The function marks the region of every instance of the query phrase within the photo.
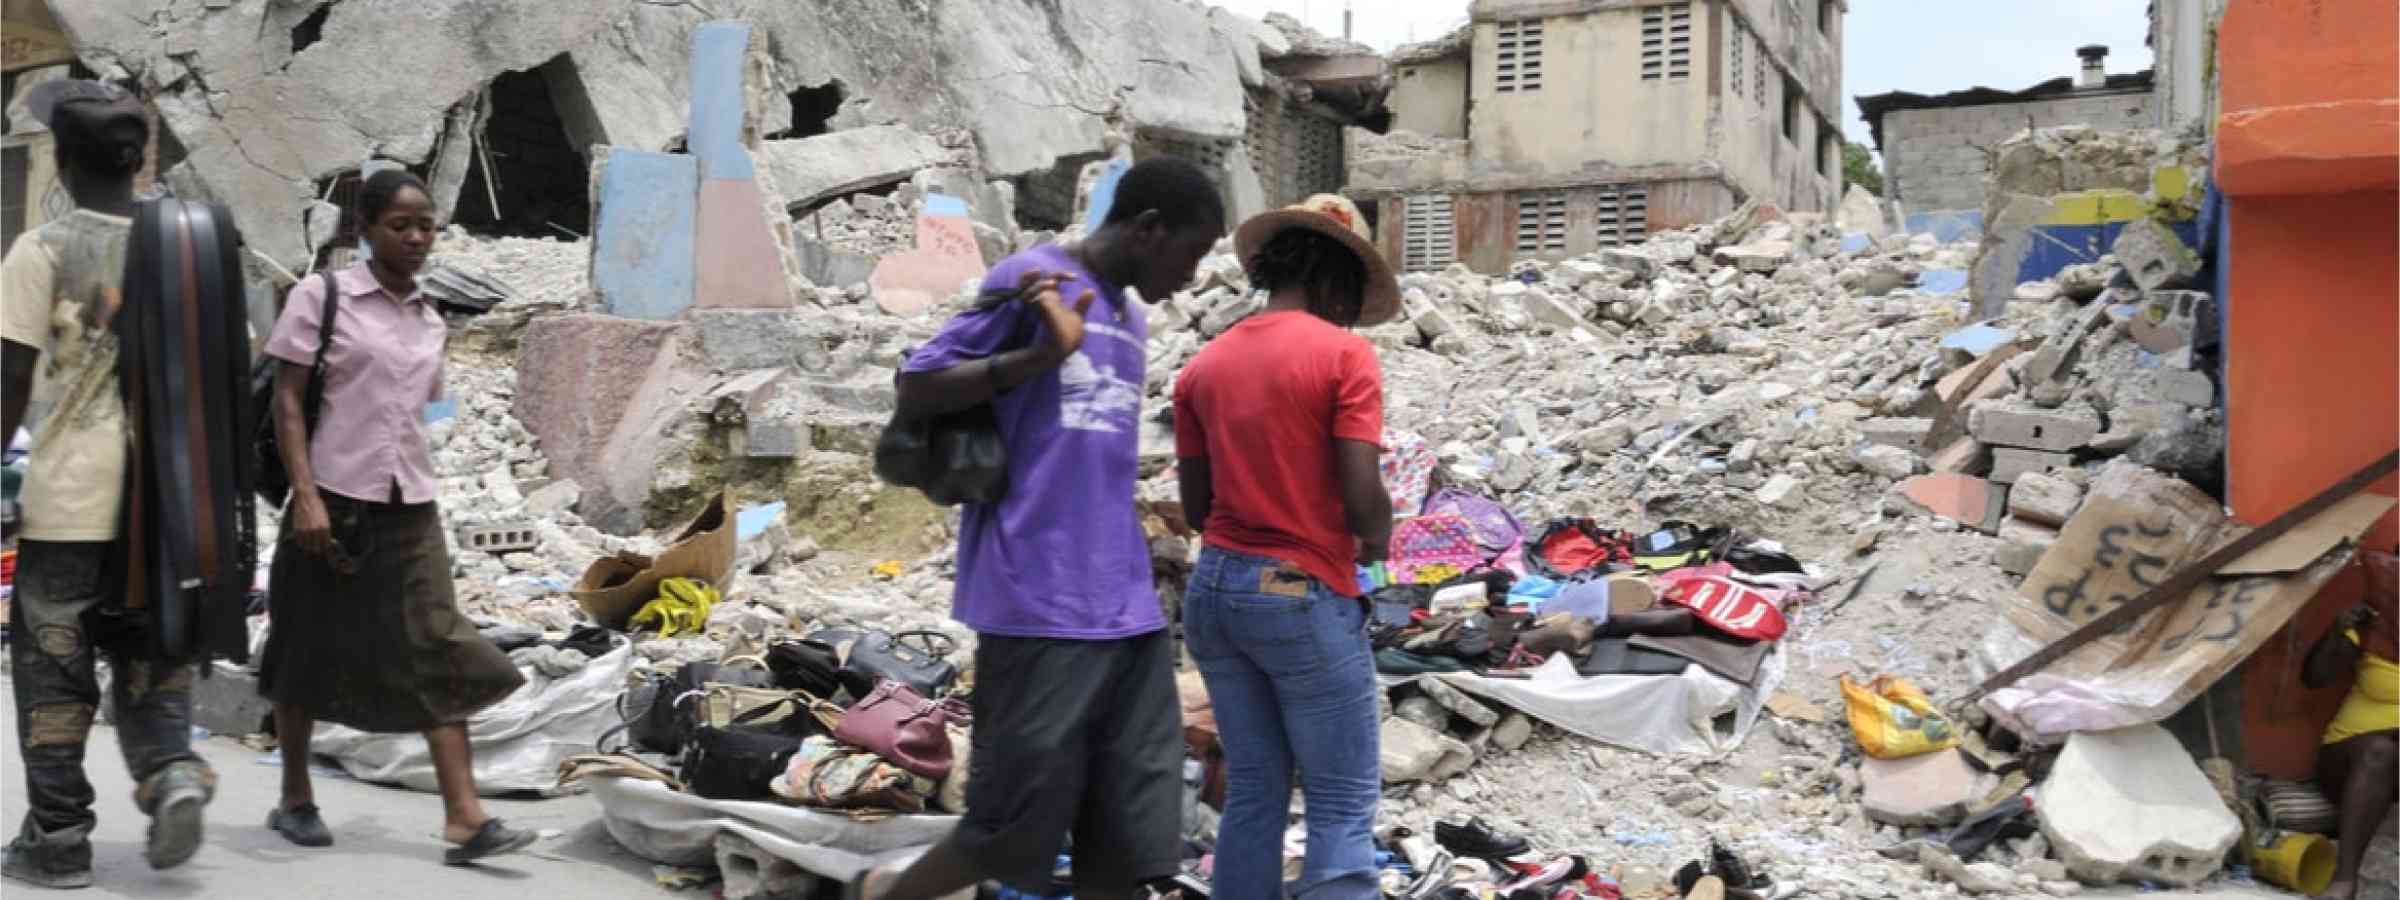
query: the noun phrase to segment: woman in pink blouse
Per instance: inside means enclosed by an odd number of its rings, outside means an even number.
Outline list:
[[[446,324],[416,281],[433,245],[439,220],[421,181],[405,172],[387,169],[365,180],[359,208],[371,259],[333,274],[330,306],[324,277],[311,276],[294,288],[265,351],[283,362],[276,377],[274,411],[283,460],[294,487],[271,568],[270,597],[272,628],[261,666],[260,693],[273,701],[283,760],[283,793],[267,824],[297,845],[327,847],[333,839],[313,801],[308,748],[315,721],[333,721],[368,732],[422,732],[428,741],[445,809],[446,863],[457,864],[524,848],[535,836],[509,827],[484,812],[473,782],[466,720],[524,683],[507,657],[480,635],[457,609],[423,411],[441,392]],[[320,400],[311,422],[308,387],[328,309],[333,319],[331,345],[325,349]]]

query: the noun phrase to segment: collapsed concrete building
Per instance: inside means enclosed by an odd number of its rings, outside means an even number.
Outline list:
[[[26,6],[29,17],[54,18],[57,35],[91,74],[136,83],[160,114],[162,178],[180,195],[230,204],[255,247],[288,268],[304,267],[333,233],[303,233],[301,214],[319,200],[338,200],[346,180],[369,158],[391,159],[424,175],[454,222],[483,233],[568,237],[589,233],[591,208],[584,174],[594,146],[682,152],[692,85],[684,61],[696,28],[715,17],[701,4],[621,1],[570,4],[437,0],[399,5],[350,0],[211,0],[201,3],[111,0]],[[1238,210],[1340,185],[1339,127],[1375,121],[1384,75],[1296,27],[1278,28],[1184,0],[996,4],[956,1],[900,5],[843,0],[826,4],[760,4],[735,16],[756,29],[748,60],[753,88],[779,98],[755,120],[769,184],[800,215],[846,193],[887,190],[922,168],[942,166],[1013,184],[1020,199],[1011,214],[1038,228],[1065,225],[1083,165],[1107,157],[1110,122],[1121,123],[1132,153],[1179,152],[1214,168]],[[819,181],[777,161],[813,157]]]
[[[1352,130],[1349,195],[1375,205],[1388,258],[1409,271],[1434,271],[1458,261],[1481,273],[1504,272],[1519,258],[1558,259],[1640,241],[1646,234],[1712,221],[1752,199],[1788,210],[1830,210],[1839,202],[1841,143],[1838,126],[1843,0],[1699,0],[1692,2],[1477,0],[1466,27],[1441,39],[1394,53],[1393,131],[1387,136]]]
[[[2061,125],[2087,125],[2104,131],[2155,127],[2154,70],[2112,75],[2105,71],[2106,45],[2079,47],[2080,72],[2073,76],[2060,76],[2015,92],[1979,87],[1933,95],[1894,91],[1855,99],[1885,165],[1885,200],[1902,208],[1909,231],[1936,231],[1954,239],[1980,223],[1986,179],[1992,175],[2001,143],[2022,131]]]

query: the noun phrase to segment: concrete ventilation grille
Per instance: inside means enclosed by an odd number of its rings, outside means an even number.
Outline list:
[[[1736,20],[1728,31],[1729,60],[1727,84],[1736,96],[1745,94],[1745,53],[1749,38],[1744,27]]]
[[[1642,78],[1646,80],[1685,79],[1690,76],[1691,42],[1691,15],[1689,2],[1644,8],[1643,16]]]
[[[1516,249],[1518,253],[1562,253],[1566,250],[1567,202],[1564,191],[1519,194],[1517,205],[1517,230]]]
[[[1597,191],[1596,236],[1599,246],[1620,246],[1640,243],[1645,238],[1647,229],[1646,213],[1647,187],[1639,184],[1602,185]]]
[[[1502,21],[1497,27],[1497,42],[1495,88],[1496,92],[1529,92],[1539,90],[1541,86],[1544,30],[1540,19]]]
[[[461,536],[461,542],[467,550],[494,554],[534,550],[540,542],[533,528],[524,524],[474,527],[464,530]]]
[[[1768,54],[1762,38],[1752,37],[1757,63],[1752,67],[1753,95],[1762,106],[1767,103],[1767,72],[1770,67]]]
[[[1416,195],[1405,198],[1403,268],[1411,272],[1441,270],[1456,260],[1452,198],[1446,195]]]
[[[1333,121],[1296,108],[1287,108],[1287,130],[1293,137],[1296,155],[1293,171],[1298,183],[1289,202],[1295,202],[1309,195],[1320,193],[1339,193],[1345,181],[1343,164],[1341,126]]]

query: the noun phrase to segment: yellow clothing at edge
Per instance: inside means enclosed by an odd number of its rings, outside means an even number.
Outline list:
[[[2400,730],[2400,663],[2361,647],[2361,657],[2355,682],[2338,713],[2328,726],[2322,743],[2332,744],[2361,735],[2384,731]],[[2344,634],[2356,645],[2361,639],[2355,630]]]

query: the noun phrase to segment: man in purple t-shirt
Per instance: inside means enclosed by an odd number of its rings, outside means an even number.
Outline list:
[[[1008,493],[997,503],[962,507],[954,617],[978,633],[967,815],[953,834],[900,873],[867,872],[849,895],[882,900],[936,897],[992,879],[1047,894],[1057,854],[1072,833],[1076,897],[1092,900],[1133,896],[1140,883],[1176,874],[1181,857],[1181,714],[1173,679],[1173,647],[1152,585],[1148,546],[1133,507],[1146,357],[1145,311],[1124,294],[1128,287],[1153,302],[1183,288],[1224,229],[1223,205],[1207,175],[1185,160],[1159,156],[1128,169],[1102,226],[1078,244],[1040,246],[1003,260],[987,274],[983,292],[1007,297],[961,313],[903,363],[897,391],[900,415],[918,419],[991,402],[1008,458]]]

